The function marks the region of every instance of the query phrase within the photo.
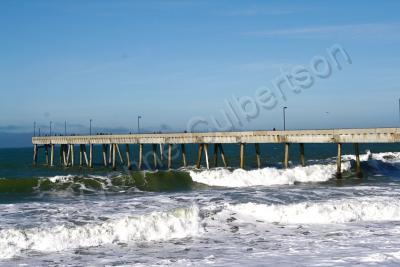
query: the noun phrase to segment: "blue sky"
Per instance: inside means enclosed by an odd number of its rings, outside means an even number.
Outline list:
[[[337,43],[346,49],[353,64],[343,64],[342,71],[334,71],[329,78],[319,80],[310,88],[299,94],[289,92],[286,102],[280,101],[273,110],[261,110],[257,118],[242,124],[241,129],[268,129],[282,127],[282,107],[287,105],[288,129],[347,127],[387,127],[399,125],[398,112],[398,99],[400,95],[400,1],[150,1],[4,1],[0,1],[0,89],[0,132],[30,132],[35,120],[45,133],[50,121],[54,121],[54,132],[63,132],[65,119],[71,132],[86,132],[90,117],[97,131],[135,131],[137,115],[143,116],[142,127],[151,130],[183,130],[190,119],[197,116],[218,117],[227,100],[233,97],[253,96],[258,87],[268,86],[275,77],[296,65],[308,65],[315,55],[326,55],[326,49]]]

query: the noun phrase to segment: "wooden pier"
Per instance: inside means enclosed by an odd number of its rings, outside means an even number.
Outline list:
[[[299,144],[300,162],[305,167],[305,144],[314,143],[332,143],[337,144],[337,178],[341,177],[342,144],[354,144],[354,152],[356,156],[356,173],[361,176],[361,167],[359,153],[359,144],[366,143],[400,143],[400,128],[373,128],[369,129],[348,129],[314,130],[278,131],[255,131],[231,132],[185,133],[145,134],[111,135],[69,136],[56,136],[32,137],[34,148],[33,163],[37,164],[39,149],[44,148],[46,163],[50,166],[54,166],[54,156],[55,146],[60,146],[60,161],[65,166],[74,166],[74,152],[75,146],[79,146],[79,165],[93,168],[93,161],[94,145],[102,145],[102,157],[104,166],[111,165],[114,170],[117,166],[117,157],[119,162],[126,165],[128,169],[132,168],[130,145],[136,145],[140,148],[136,165],[138,169],[142,169],[144,160],[143,153],[143,145],[152,145],[153,168],[158,169],[157,145],[168,145],[167,168],[172,168],[172,151],[174,146],[180,148],[182,166],[188,166],[185,144],[198,144],[198,151],[196,167],[200,169],[203,156],[205,157],[206,167],[210,168],[209,148],[214,144],[213,164],[217,167],[219,155],[223,163],[223,166],[228,167],[227,159],[222,144],[240,144],[240,168],[245,168],[245,145],[255,145],[257,167],[261,168],[260,149],[259,144],[284,144],[284,153],[283,166],[288,169],[290,160],[289,149],[290,145]],[[121,152],[120,145],[125,145],[125,158]]]

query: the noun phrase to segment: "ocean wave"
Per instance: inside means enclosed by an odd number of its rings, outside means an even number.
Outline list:
[[[14,257],[18,255],[23,251],[30,250],[46,253],[75,249],[85,247],[91,247],[112,244],[138,242],[159,241],[189,237],[198,235],[201,231],[199,226],[200,220],[198,206],[193,206],[188,208],[180,208],[165,212],[155,212],[150,214],[134,217],[126,217],[112,220],[99,224],[90,224],[79,226],[69,227],[65,225],[61,225],[47,229],[43,228],[23,229],[6,229],[0,231],[0,258],[5,259]]]
[[[334,177],[336,170],[336,165],[332,164],[325,165],[321,164],[316,164],[311,166],[301,167],[297,167],[289,169],[266,168],[255,170],[249,170],[237,169],[232,171],[225,169],[219,169],[203,171],[190,171],[190,176],[192,177],[193,181],[211,186],[237,187],[260,186],[283,185],[292,185],[298,182],[302,183],[309,182],[324,182]],[[350,170],[351,166],[350,162],[343,162],[342,167],[343,171],[347,171]]]
[[[335,200],[329,200],[321,202],[308,202],[284,205],[285,204],[273,204],[269,205],[265,204],[248,203],[235,205],[227,205],[227,210],[235,213],[247,220],[251,218],[265,222],[287,224],[321,224],[344,223],[367,221],[396,221],[400,220],[400,200],[387,197],[361,197],[359,198],[354,198]]]

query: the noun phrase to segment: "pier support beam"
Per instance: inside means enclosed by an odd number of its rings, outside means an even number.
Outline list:
[[[93,148],[93,144],[89,144],[89,168],[93,168],[93,151],[94,153]]]
[[[108,145],[104,144],[102,146],[103,165],[106,167],[108,166],[107,157],[107,146]]]
[[[200,169],[202,160],[202,156],[204,148],[204,144],[199,144],[198,151],[198,155],[196,164],[196,168],[199,169]]]
[[[208,150],[209,146],[208,144],[204,144],[204,149],[206,164],[207,169],[210,169],[209,159],[209,155]]]
[[[86,149],[86,145],[82,145],[84,157],[86,165],[87,166],[89,166],[89,163]]]
[[[219,148],[221,155],[222,160],[225,168],[229,167],[228,166],[228,165],[225,155],[224,150],[222,144],[217,145],[219,146]]]
[[[356,143],[354,145],[356,160],[356,175],[358,178],[362,178],[363,176],[361,168],[360,155],[359,149],[359,145],[360,144]]]
[[[117,153],[118,153],[118,156],[120,160],[121,164],[124,164],[124,160],[122,156],[122,153],[121,152],[118,144],[115,144]]]
[[[186,152],[186,148],[185,144],[181,144],[181,149],[182,157],[183,167],[187,167],[187,163]]]
[[[240,168],[243,169],[244,169],[245,165],[245,158],[244,160],[245,154],[245,145],[244,143],[240,143]]]
[[[116,169],[116,157],[117,151],[116,151],[117,149],[116,144],[112,144],[112,169],[113,170],[115,171]]]
[[[74,161],[75,157],[74,152],[75,152],[74,150],[74,146],[72,143],[70,146],[70,154],[71,162],[71,166],[74,166]]]
[[[132,163],[130,155],[130,145],[128,144],[126,144],[126,156],[127,166],[128,170],[131,170],[132,168]]]
[[[337,164],[337,168],[336,177],[337,179],[341,179],[342,177],[342,169],[341,165],[342,161],[342,144],[340,143],[336,144],[338,145]]]
[[[50,166],[54,166],[54,151],[55,145],[53,144],[51,144],[50,159]]]
[[[80,147],[79,154],[79,161],[80,167],[83,167],[83,145],[81,144],[78,146]]]
[[[171,169],[172,165],[172,144],[168,144],[168,169]]]
[[[138,165],[138,169],[140,170],[142,169],[143,157],[143,144],[139,144],[139,156]]]
[[[155,144],[152,145],[153,153],[153,161],[154,169],[157,169],[157,145]]]
[[[307,166],[306,165],[305,158],[305,150],[304,143],[300,143],[299,145],[300,151],[300,162],[303,167]]]
[[[213,163],[214,167],[218,167],[218,162],[219,144],[214,144],[213,159]]]
[[[284,156],[284,168],[289,168],[289,151],[290,145],[289,143],[285,143]]]
[[[50,165],[49,156],[49,152],[48,145],[46,145],[44,146],[45,150],[45,157],[46,165]]]
[[[37,157],[38,151],[38,145],[35,144],[34,146],[33,157],[33,165],[37,165],[37,161],[38,155]]]
[[[63,155],[62,153],[63,157],[62,155],[63,159],[63,164],[65,168],[67,165],[67,145],[62,145],[62,151]]]
[[[256,160],[257,168],[260,169],[261,167],[261,163],[260,148],[260,144],[258,143],[255,144]]]

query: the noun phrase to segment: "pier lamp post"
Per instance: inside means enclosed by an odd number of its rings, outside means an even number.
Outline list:
[[[34,129],[33,134],[35,138],[36,136],[36,121],[34,121]]]
[[[286,109],[289,107],[283,107],[283,127],[285,132],[286,130]]]
[[[68,135],[67,134],[67,121],[65,121],[64,126],[64,136]]]
[[[139,135],[140,133],[140,119],[142,119],[142,116],[138,116],[137,119],[137,131]]]
[[[52,136],[52,121],[50,121],[49,130],[49,136]]]
[[[90,124],[90,128],[89,126],[90,130],[89,128],[90,131],[89,132],[91,137],[92,133],[92,119],[89,120]]]

